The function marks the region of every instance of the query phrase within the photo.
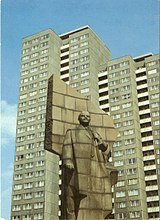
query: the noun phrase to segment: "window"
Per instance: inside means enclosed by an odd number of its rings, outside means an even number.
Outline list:
[[[125,141],[125,145],[129,145],[134,143],[134,139],[132,138],[130,139],[126,139]]]
[[[89,88],[85,88],[81,90],[81,94],[89,92]]]
[[[35,176],[38,177],[45,175],[44,174],[44,170],[39,170],[41,171],[35,171]]]
[[[15,205],[12,207],[12,211],[20,211],[21,210],[21,206],[19,205]]]
[[[20,97],[20,100],[23,99],[27,98],[27,94],[22,94],[24,95],[20,95],[19,99]]]
[[[123,151],[121,150],[117,151],[114,152],[114,157],[118,157],[123,155]]]
[[[71,53],[70,57],[72,58],[73,57],[78,56],[78,52],[73,52],[75,53]]]
[[[126,136],[134,134],[134,133],[133,129],[128,130],[124,131],[124,136]]]
[[[31,182],[27,183],[24,184],[24,189],[28,189],[33,187],[33,183]]]
[[[137,161],[136,160],[135,158],[131,158],[129,159],[128,160],[128,164],[133,164]]]
[[[119,191],[121,192],[116,192],[116,198],[123,197],[125,197],[125,192],[123,191]]]
[[[44,196],[44,192],[43,191],[39,191],[35,193],[35,198],[39,198]]]
[[[135,152],[135,148],[129,148],[131,149],[126,149],[126,154],[134,154]]]
[[[24,195],[24,199],[31,199],[32,197],[32,193],[25,193]]]
[[[22,188],[22,184],[18,184],[14,185],[14,190],[21,190]]]
[[[118,160],[120,161],[115,161],[114,164],[115,167],[121,166],[125,165],[124,164],[123,160]]]
[[[36,53],[32,53],[31,56],[31,58],[37,57],[39,54],[37,51]]]
[[[14,176],[14,180],[21,180],[23,177],[23,175],[21,174],[17,174]]]
[[[127,108],[131,107],[131,103],[129,101],[128,103],[122,104],[122,108],[125,109],[123,108]]]
[[[130,206],[132,207],[139,206],[140,203],[139,200],[133,200],[131,201],[130,202]]]
[[[132,212],[130,212],[129,215],[131,219],[140,218],[140,212],[136,211]]]
[[[115,121],[115,119],[120,119],[121,115],[119,114],[115,114],[117,115],[113,115],[112,117]]]
[[[85,77],[89,75],[89,72],[88,71],[84,71],[86,72],[81,73],[81,77]]]
[[[23,206],[23,210],[31,210],[32,209],[32,205],[30,204],[26,204],[24,205]]]
[[[21,200],[21,196],[22,198],[21,194],[18,194],[13,196],[13,200],[17,200],[15,201],[20,200]]]
[[[126,186],[125,185],[125,181],[118,181],[116,185],[118,187]]]
[[[84,54],[89,52],[89,49],[87,48],[85,49],[84,49],[80,51],[80,55]]]
[[[120,202],[118,203],[117,204],[117,208],[125,208],[126,207],[126,203],[124,202]]]
[[[36,203],[34,205],[34,209],[44,208],[43,207],[43,203],[41,202]]]
[[[154,70],[149,70],[148,72],[148,76],[149,75],[157,73],[157,69],[152,69]]]
[[[120,106],[119,105],[111,107],[111,111],[116,111],[120,109]]]
[[[35,187],[43,187],[44,185],[44,181],[39,181],[35,182]]]
[[[136,168],[129,168],[131,169],[127,169],[127,174],[130,175],[138,173],[137,172]]]
[[[33,172],[30,172],[25,174],[25,178],[32,178],[33,176]]]
[[[138,180],[136,179],[128,179],[128,185],[133,185],[138,183]]]
[[[36,164],[36,166],[44,166],[44,161],[42,159],[41,161],[37,161]]]
[[[25,164],[25,168],[28,168],[26,169],[31,168],[33,167],[33,162],[30,162]]]

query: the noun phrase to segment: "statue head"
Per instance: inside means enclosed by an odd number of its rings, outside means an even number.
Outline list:
[[[79,114],[78,119],[80,124],[84,126],[84,127],[89,125],[91,118],[90,120],[90,115],[88,111],[83,111]]]

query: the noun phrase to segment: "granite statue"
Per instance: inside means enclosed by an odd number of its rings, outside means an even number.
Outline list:
[[[116,184],[117,180],[117,171],[108,161],[110,154],[111,149],[107,143],[103,141],[99,133],[89,125],[91,120],[90,115],[88,111],[83,111],[78,115],[79,125],[72,129],[67,130],[64,138],[62,150],[63,178],[63,218],[67,220],[71,220],[104,219],[111,213],[112,209],[112,194],[111,189],[112,185]]]

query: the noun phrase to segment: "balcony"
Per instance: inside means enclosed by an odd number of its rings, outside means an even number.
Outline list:
[[[144,171],[155,170],[156,169],[156,165],[155,164],[153,165],[145,166],[144,169]]]
[[[152,145],[148,146],[142,148],[143,152],[151,150],[154,150],[154,146]]]
[[[141,115],[150,113],[150,109],[143,109],[145,110],[140,110],[139,113]]]
[[[63,46],[62,45],[61,50],[63,50],[69,48],[69,44],[67,44]]]
[[[158,185],[152,185],[154,186],[150,185],[152,186],[146,186],[146,191],[153,191],[158,190]]]
[[[62,75],[61,74],[60,79],[68,78],[69,77],[69,73],[67,73]]]
[[[144,119],[140,119],[140,124],[147,123],[147,122],[151,122],[151,118],[146,118]]]
[[[142,106],[147,105],[149,104],[149,100],[144,101],[140,102],[139,101],[138,106]]]
[[[157,175],[151,175],[149,176],[145,176],[145,181],[157,180]]]
[[[106,96],[99,97],[99,101],[103,101],[109,99],[109,95],[104,95]]]
[[[69,58],[63,60],[61,60],[60,64],[68,63],[69,62]]]
[[[108,89],[107,87],[105,88],[99,89],[99,93],[105,92],[109,90]]]
[[[98,85],[102,85],[103,84],[108,83],[108,79],[105,79],[100,81],[99,80]]]
[[[144,67],[142,68],[140,68],[136,70],[136,74],[141,72],[145,72],[146,70],[146,68]]]
[[[140,93],[138,94],[138,98],[145,97],[149,95],[148,92],[143,92],[145,93]]]
[[[67,70],[69,70],[69,66],[67,66],[60,69],[61,72]]]
[[[68,55],[69,55],[69,51],[63,53],[61,53],[61,57]]]
[[[100,106],[101,109],[108,108],[109,108],[109,103],[101,105]]]
[[[137,90],[149,87],[147,85],[147,83],[144,84],[140,85],[137,86]]]
[[[151,141],[153,140],[153,136],[147,136],[149,137],[144,137],[140,140],[142,140],[142,142]]]
[[[158,207],[149,207],[148,209],[148,213],[155,212],[159,212],[160,210],[160,208]],[[155,220],[155,218],[153,219]]]
[[[147,79],[147,76],[145,74],[144,76],[138,77],[136,79],[137,82],[140,81]]]
[[[107,71],[105,71],[100,73],[99,72],[98,77],[106,76],[107,75]]]
[[[143,161],[155,160],[155,155],[147,155],[149,156],[144,156],[143,159]]]
[[[150,126],[151,127],[141,128],[141,133],[145,132],[152,131],[152,127]]]

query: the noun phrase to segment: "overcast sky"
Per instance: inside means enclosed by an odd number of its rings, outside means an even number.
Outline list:
[[[1,102],[2,110],[1,114],[2,138],[2,155],[1,159],[2,173],[2,217],[7,220],[9,220],[10,211],[10,205],[12,181],[12,175],[14,151],[15,133],[16,110],[18,95],[18,89],[20,70],[20,56],[21,42],[22,38],[49,28],[53,29],[58,35],[63,33],[88,24],[92,29],[100,38],[110,50],[111,58],[112,59],[127,55],[136,56],[151,52],[158,53],[159,49],[158,43],[159,39],[158,33],[159,21],[158,0],[44,0],[1,0],[2,24],[1,30],[2,44],[2,98]]]

